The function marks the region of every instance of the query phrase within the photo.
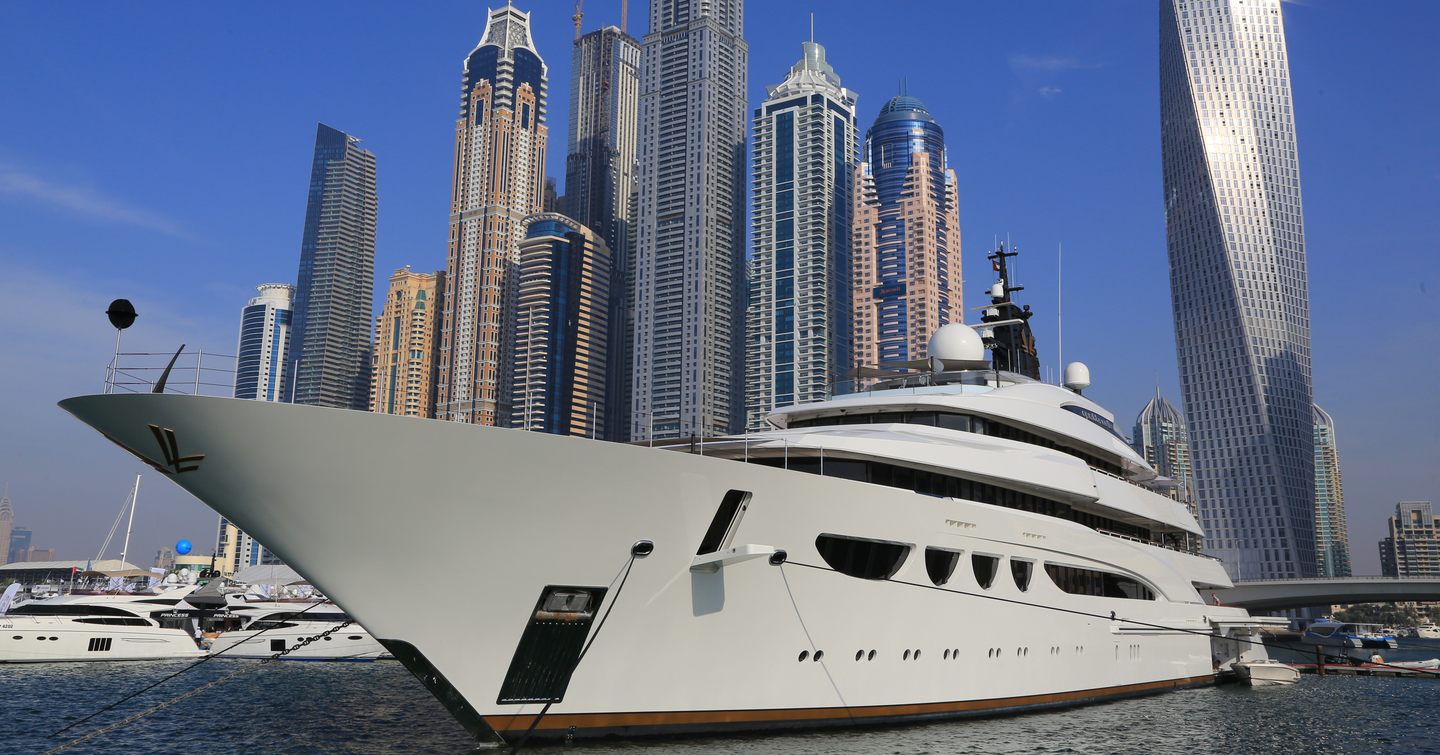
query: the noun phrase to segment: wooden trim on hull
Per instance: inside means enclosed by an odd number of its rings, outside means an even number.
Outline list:
[[[880,725],[971,717],[996,716],[1043,709],[1075,706],[1213,684],[1216,678],[1213,674],[1200,676],[1066,692],[993,699],[878,706],[702,711],[668,711],[625,713],[549,713],[542,719],[533,736],[542,739],[613,736],[628,737]],[[498,733],[514,736],[523,734],[534,721],[534,714],[484,716],[484,720]]]

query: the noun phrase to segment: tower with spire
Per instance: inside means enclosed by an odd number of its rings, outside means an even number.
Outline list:
[[[1189,434],[1184,416],[1176,407],[1163,397],[1157,385],[1154,397],[1148,402],[1137,417],[1134,428],[1132,446],[1156,471],[1161,477],[1170,480],[1166,485],[1168,495],[1185,506],[1193,516],[1199,516],[1194,494],[1194,484],[1189,445]]]
[[[766,413],[777,406],[825,400],[850,366],[850,231],[857,152],[856,93],[843,87],[821,44],[812,41],[802,43],[802,56],[781,83],[768,88],[768,96],[752,116],[752,254],[746,324],[746,426],[758,430]]]
[[[437,418],[492,426],[505,419],[508,390],[510,326],[508,315],[514,294],[513,270],[516,266],[525,217],[541,211],[545,184],[546,109],[548,70],[531,36],[530,15],[508,4],[491,11],[481,41],[464,60],[459,119],[456,123],[452,197],[436,409]]]

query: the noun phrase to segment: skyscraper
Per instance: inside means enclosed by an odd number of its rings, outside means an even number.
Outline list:
[[[263,284],[258,286],[259,296],[252,298],[243,309],[238,340],[234,397],[270,401],[287,401],[290,397],[286,382],[287,367],[290,363],[293,302],[295,287],[285,284]]]
[[[513,272],[526,217],[540,211],[544,200],[546,127],[547,68],[531,39],[530,16],[509,4],[491,11],[481,41],[464,60],[460,115],[456,124],[453,184],[436,413],[437,418],[492,426],[505,420],[509,363],[507,314],[513,300]]]
[[[228,576],[247,567],[263,564],[279,564],[283,562],[258,542],[224,517],[220,515],[215,550],[215,561],[217,570]]]
[[[29,528],[17,526],[12,530],[7,543],[0,543],[0,545],[8,545],[7,560],[11,562],[22,560],[21,554],[30,550],[33,536],[33,532]]]
[[[8,484],[5,493],[0,499],[0,548],[4,548],[4,553],[0,553],[0,563],[8,563],[10,551],[13,547],[11,539],[14,528],[14,512],[8,494]]]
[[[1223,559],[1233,578],[1313,577],[1317,571],[1314,517],[1314,438],[1307,277],[1295,128],[1280,0],[1162,0],[1160,32],[1161,132],[1168,247],[1180,378],[1190,427],[1197,496],[1208,552]]]
[[[382,311],[376,320],[369,409],[373,412],[421,417],[434,417],[435,380],[434,376],[438,361],[439,329],[443,304],[444,272],[415,273],[407,266],[392,273]]]
[[[640,44],[618,27],[610,26],[583,35],[574,42],[570,88],[570,118],[567,147],[565,213],[600,236],[611,251],[612,260],[607,369],[606,434],[609,440],[626,441],[630,430],[633,306],[629,290],[633,253],[629,240],[633,231],[639,86]]]
[[[1183,414],[1161,395],[1157,386],[1156,393],[1138,415],[1134,425],[1132,445],[1137,454],[1141,455],[1159,475],[1173,481],[1165,487],[1168,495],[1185,506],[1193,516],[1199,516],[1193,493],[1194,487],[1187,426]]]
[[[753,114],[752,238],[753,251],[746,325],[746,427],[760,429],[764,415],[776,406],[825,400],[850,367],[850,240],[857,144],[856,94],[842,87],[840,78],[826,60],[824,47],[811,41],[802,44],[803,55],[780,84],[768,88],[768,97]]]
[[[606,410],[611,256],[607,245],[592,230],[561,214],[543,213],[528,218],[526,238],[521,242],[516,302],[511,387],[511,426],[544,432],[601,438],[605,435],[607,420]]]
[[[370,326],[373,290],[377,204],[375,155],[359,147],[359,139],[323,124],[318,125],[301,253],[292,329],[293,403],[355,409],[366,409],[369,388]]]
[[[743,410],[742,350],[745,301],[743,227],[747,44],[743,37],[743,0],[709,0],[703,3],[652,0],[641,62],[638,227],[634,273],[633,439],[722,434],[741,425]]]
[[[1319,576],[1330,577],[1351,577],[1351,566],[1343,489],[1334,421],[1317,403],[1314,407],[1315,480],[1315,531]]]
[[[867,133],[864,160],[856,169],[852,247],[853,358],[857,367],[923,358],[931,334],[945,323],[964,322],[957,179],[953,170],[948,169],[942,128],[919,99],[901,93],[886,103]]]
[[[1388,536],[1379,545],[1382,574],[1391,577],[1440,577],[1440,516],[1435,515],[1431,501],[1401,501],[1396,508],[1396,514],[1388,519]]]

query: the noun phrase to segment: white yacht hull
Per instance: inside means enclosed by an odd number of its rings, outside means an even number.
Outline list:
[[[182,630],[157,627],[119,626],[78,623],[68,618],[0,615],[0,663],[92,662],[195,658],[205,655],[190,636]]]
[[[234,630],[221,633],[211,644],[208,652],[223,658],[267,659],[279,652],[287,652],[281,660],[308,661],[370,661],[392,657],[367,631],[356,625],[348,626],[321,639],[299,646],[305,639],[319,635],[338,625],[333,623],[309,622],[292,627],[263,630]]]
[[[700,732],[865,724],[994,713],[1068,705],[1211,683],[1219,661],[1207,636],[1215,621],[1244,622],[1243,610],[1204,604],[1193,584],[1229,584],[1217,562],[1096,533],[1074,522],[1010,509],[690,454],[512,430],[264,402],[171,395],[111,395],[68,399],[61,406],[152,465],[271,548],[368,628],[477,736],[514,737],[530,726],[543,705],[498,703],[519,644],[546,586],[608,587],[601,612],[613,608],[563,693],[535,730],[538,737]],[[894,581],[869,581],[822,569],[815,542],[820,533],[835,533],[915,545]],[[754,496],[729,543],[785,549],[791,561],[780,567],[755,557],[708,572],[691,570],[698,545],[729,490],[747,490]],[[1140,576],[1165,597],[1151,601],[1071,595],[1058,590],[1038,564],[1047,561],[1111,568]],[[962,550],[966,555],[943,590],[929,586],[923,552],[927,544]],[[969,566],[971,552],[1004,557],[993,587],[982,590]],[[1038,563],[1029,590],[1022,593],[1011,578],[1010,557]],[[652,540],[654,554],[637,561],[620,587],[633,542]],[[1150,629],[1122,619],[1192,630]]]

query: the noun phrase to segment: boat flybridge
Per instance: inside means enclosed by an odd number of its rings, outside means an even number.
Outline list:
[[[0,614],[0,663],[152,660],[199,657],[205,655],[187,628],[160,618],[180,601],[190,588],[182,588],[157,594],[68,595],[21,603]]]
[[[1155,474],[1116,432],[1112,414],[1084,396],[1084,367],[1067,369],[1069,388],[1046,384],[984,360],[984,341],[971,327],[953,323],[935,333],[924,361],[910,369],[885,369],[864,390],[774,412],[765,431],[658,447],[291,404],[157,393],[83,396],[61,406],[158,470],[268,546],[363,625],[480,740],[518,739],[726,732],[883,724],[1045,709],[1208,684],[1240,662],[1264,659],[1258,629],[1277,623],[1232,607],[1207,604],[1200,591],[1232,585],[1219,561],[1189,552],[1201,529],[1182,505],[1155,492]],[[379,548],[407,555],[406,571],[374,556]],[[415,571],[454,578],[414,581]]]

